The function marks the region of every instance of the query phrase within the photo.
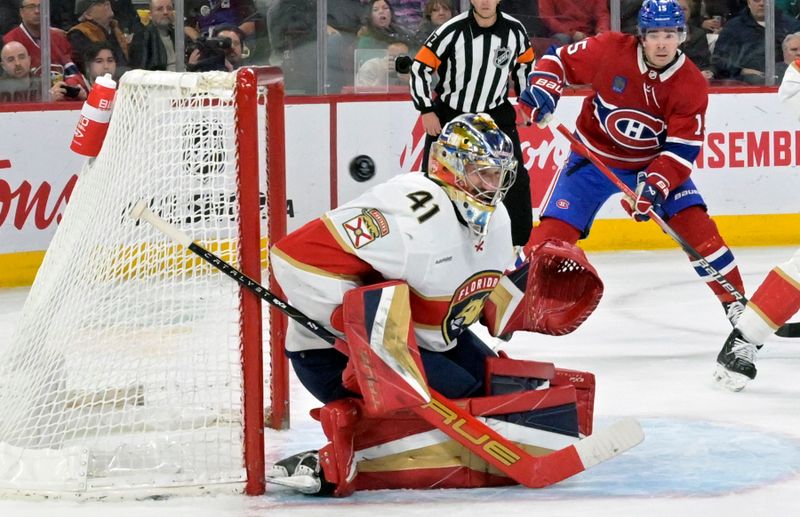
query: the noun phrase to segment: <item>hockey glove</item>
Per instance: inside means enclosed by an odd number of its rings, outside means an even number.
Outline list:
[[[522,93],[519,97],[520,107],[528,116],[533,121],[537,123],[540,127],[544,127],[550,120],[563,90],[561,78],[553,74],[546,72],[538,72],[534,71],[528,77],[529,86]]]
[[[669,194],[669,184],[665,178],[659,174],[642,171],[638,175],[637,179],[638,183],[634,193],[635,197],[634,200],[627,196],[623,197],[620,202],[624,210],[637,222],[646,221],[650,219],[648,213],[651,209],[656,210]]]

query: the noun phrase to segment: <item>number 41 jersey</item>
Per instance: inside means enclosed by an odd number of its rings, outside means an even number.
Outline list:
[[[373,188],[349,203],[330,211],[275,243],[270,252],[273,272],[291,304],[311,318],[330,328],[331,313],[342,303],[344,293],[355,287],[387,280],[403,280],[410,286],[412,318],[419,346],[434,351],[443,351],[455,346],[455,338],[467,327],[478,320],[485,301],[514,257],[508,215],[502,204],[497,207],[490,220],[487,235],[479,239],[460,221],[450,199],[441,187],[420,172],[399,175]],[[330,346],[298,325],[292,324],[287,334],[286,349],[292,351]]]

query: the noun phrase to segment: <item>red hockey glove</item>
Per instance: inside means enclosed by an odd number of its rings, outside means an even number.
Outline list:
[[[664,177],[656,173],[648,173],[644,171],[639,173],[637,178],[638,182],[635,192],[635,200],[627,196],[623,196],[620,202],[624,210],[637,222],[646,221],[650,219],[648,213],[651,209],[656,210],[669,194],[669,183]]]

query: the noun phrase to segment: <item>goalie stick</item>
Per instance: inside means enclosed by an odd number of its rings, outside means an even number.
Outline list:
[[[442,395],[429,388],[430,401],[412,408],[418,415],[521,485],[533,488],[540,488],[552,485],[607,460],[611,459],[641,443],[644,437],[640,424],[634,418],[626,418],[567,447],[543,456],[533,456],[516,444],[499,434],[480,419],[469,413]],[[140,200],[131,211],[131,217],[136,220],[143,219],[170,238],[185,247],[265,301],[275,306],[288,316],[331,345],[336,342],[336,336],[319,324],[312,320],[231,265],[192,240],[189,236],[155,214]]]
[[[747,304],[747,298],[703,257],[699,252],[690,245],[674,230],[651,207],[647,215],[669,236],[681,247],[683,251],[693,259],[719,284],[739,301]],[[625,195],[633,199],[637,198],[635,193],[602,162],[598,159],[596,155],[581,142],[562,124],[558,124],[557,129],[570,141],[572,148],[588,159]],[[786,323],[775,332],[777,336],[795,338],[800,337],[800,322],[795,323]]]

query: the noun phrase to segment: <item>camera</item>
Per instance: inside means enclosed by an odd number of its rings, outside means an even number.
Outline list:
[[[71,86],[64,83],[61,87],[66,97],[73,98],[77,97],[80,94],[81,88],[76,86]]]
[[[200,51],[200,60],[195,64],[186,66],[188,70],[201,72],[219,70],[225,70],[225,65],[226,51],[232,47],[232,42],[231,38],[225,37],[212,37],[200,36],[187,50],[187,56],[191,55],[192,51],[196,49]]]
[[[400,55],[395,58],[394,68],[395,66],[395,71],[399,74],[406,74],[410,73],[411,67],[414,61],[412,58],[407,55]]]

